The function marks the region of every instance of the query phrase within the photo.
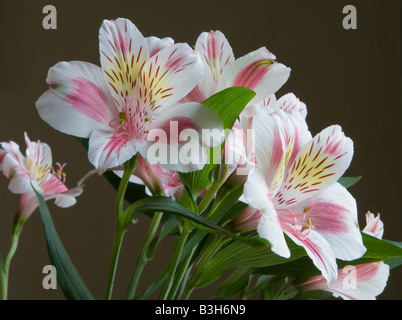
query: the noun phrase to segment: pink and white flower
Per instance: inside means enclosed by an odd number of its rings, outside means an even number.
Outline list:
[[[208,108],[198,103],[177,104],[177,102],[189,93],[201,79],[204,67],[199,55],[186,44],[174,44],[171,38],[159,39],[155,37],[145,38],[131,21],[120,18],[113,21],[104,20],[99,33],[101,67],[85,62],[74,61],[58,63],[49,70],[47,80],[50,87],[35,103],[40,117],[56,129],[68,134],[89,139],[89,160],[100,171],[119,166],[139,152],[143,157],[147,158],[147,151],[153,143],[149,138],[149,134],[156,130],[166,133],[168,141],[157,141],[179,150],[183,142],[170,139],[170,130],[173,122],[179,136],[186,128],[199,132],[203,129],[221,129],[222,125],[216,114]],[[181,163],[170,165],[168,161],[160,164],[179,171],[188,171],[200,169],[203,164],[187,165]],[[193,143],[200,145],[201,138]]]
[[[8,187],[11,192],[21,195],[19,207],[17,214],[20,219],[27,219],[38,206],[38,200],[32,186],[43,196],[45,200],[55,199],[55,205],[63,208],[73,206],[76,202],[75,197],[79,196],[82,192],[82,187],[77,187],[69,190],[65,185],[65,179],[66,175],[63,171],[65,164],[61,165],[57,163],[58,168],[56,171],[52,166],[52,156],[50,147],[45,143],[39,142],[31,142],[25,132],[25,139],[27,147],[25,156],[21,154],[19,147],[15,142],[2,142],[0,152],[0,168],[5,176],[10,179]]]
[[[184,187],[180,179],[178,172],[164,168],[160,166],[151,163],[141,156],[139,156],[136,168],[133,174],[130,178],[131,183],[141,184],[146,186],[145,191],[149,196],[156,195],[164,195],[176,199],[183,193]],[[113,172],[121,178],[124,171],[116,170]]]
[[[246,216],[238,221],[248,226],[251,218],[260,236],[269,241],[272,251],[283,257],[290,257],[290,252],[285,240],[284,234],[288,235],[296,244],[304,247],[308,255],[327,281],[332,283],[337,277],[337,258],[348,261],[361,257],[366,250],[362,242],[357,220],[357,210],[355,200],[346,189],[336,182],[348,168],[353,155],[353,142],[345,136],[340,127],[336,125],[327,128],[312,138],[302,120],[303,116],[297,108],[288,109],[283,106],[274,112],[268,112],[266,108],[258,108],[252,120],[252,126],[255,132],[256,167],[244,186],[244,196],[250,207],[255,209],[254,213],[247,212]]]
[[[382,261],[369,263],[346,267],[338,270],[338,279],[329,284],[322,276],[316,276],[303,280],[300,285],[301,291],[322,290],[330,292],[336,297],[340,297],[345,300],[375,300],[377,296],[383,292],[386,286],[390,270],[389,266]],[[380,219],[380,215],[374,216],[375,215],[367,211],[366,218],[367,225],[362,231],[368,234],[381,239],[383,234],[383,223]],[[353,275],[354,279],[351,278]]]
[[[236,180],[245,182],[248,174],[252,173],[254,169],[256,161],[255,144],[255,132],[252,126],[254,116],[257,110],[264,109],[264,112],[272,114],[278,110],[288,115],[283,119],[289,121],[289,116],[294,124],[293,139],[297,139],[292,144],[300,145],[300,138],[304,141],[311,139],[311,135],[307,127],[306,120],[307,110],[305,104],[298,99],[293,93],[288,93],[277,100],[274,94],[257,103],[249,105],[243,110],[228,136],[225,142],[224,149],[223,158],[227,168],[227,173],[231,180]]]
[[[189,101],[202,102],[213,94],[229,87],[240,86],[246,87],[254,91],[256,95],[249,104],[258,102],[276,92],[287,80],[290,74],[290,69],[282,64],[277,62],[275,56],[264,47],[260,48],[237,59],[235,59],[232,48],[223,33],[219,31],[202,32],[196,41],[195,50],[200,53],[205,69],[202,79],[199,83],[182,101]]]

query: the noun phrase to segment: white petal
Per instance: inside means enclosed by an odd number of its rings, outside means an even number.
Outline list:
[[[275,194],[281,184],[283,178],[286,158],[287,142],[285,139],[285,134],[288,129],[286,125],[276,113],[269,113],[264,107],[257,110],[254,116],[252,126],[255,131],[255,149],[257,166],[264,174],[271,194]]]
[[[88,155],[90,161],[95,167],[101,171],[121,165],[134,156],[140,148],[144,146],[145,141],[135,140],[128,136],[117,136],[111,131],[96,131],[90,136]]]
[[[270,244],[272,251],[281,256],[286,258],[290,257],[290,252],[285,240],[283,232],[274,207],[269,195],[269,190],[264,178],[264,174],[257,169],[249,175],[244,187],[244,195],[250,207],[257,209],[259,209],[262,216],[258,224],[257,231],[260,237],[267,240]]]
[[[329,285],[327,290],[332,292],[335,297],[339,296],[346,300],[375,300],[377,296],[381,294],[385,288],[390,274],[390,269],[388,265],[381,261],[377,262],[347,267],[339,270],[339,280]],[[345,277],[351,278],[351,272],[355,272],[356,278],[353,284],[351,280]],[[349,267],[354,271],[350,271]]]
[[[36,107],[41,118],[54,128],[64,133],[81,137],[88,138],[93,130],[103,128],[108,126],[110,121],[118,116],[118,111],[115,103],[112,98],[100,68],[89,63],[74,61],[72,62],[61,62],[50,68],[48,73],[47,82],[51,87],[36,101]]]
[[[136,94],[137,99],[139,98],[143,104],[147,105],[154,111],[159,111],[177,102],[188,94],[196,85],[199,81],[203,73],[204,67],[199,55],[186,44],[181,43],[168,46],[158,52],[150,59],[145,63],[140,73],[140,80]]]
[[[223,71],[228,65],[234,61],[234,57],[232,49],[229,43],[222,32],[218,31],[202,32],[196,41],[195,50],[199,52],[204,62],[208,67],[212,74],[214,83],[218,83],[219,78]]]
[[[288,93],[281,97],[277,102],[280,109],[290,114],[295,113],[299,113],[302,118],[306,120],[307,113],[307,109],[306,105],[302,102],[292,93]]]
[[[149,58],[149,52],[147,42],[141,33],[132,22],[127,19],[119,18],[115,20],[104,20],[99,31],[99,45],[101,64],[104,74],[102,75],[107,82],[111,93],[120,107],[124,106],[124,101],[129,97],[135,94],[139,80],[140,71],[145,63]]]
[[[55,204],[61,208],[65,208],[73,206],[76,202],[76,197],[82,194],[83,190],[82,188],[78,187],[77,188],[69,189],[68,191],[61,193],[53,195],[46,195],[45,198],[46,200],[55,198]]]
[[[335,125],[325,129],[302,147],[292,163],[288,165],[282,185],[275,197],[276,206],[282,208],[296,203],[315,195],[320,191],[333,184],[341,177],[348,167],[352,159],[353,153],[353,143],[351,139],[346,137],[339,126]]]
[[[287,235],[297,244],[305,248],[308,255],[312,260],[314,264],[321,272],[323,276],[327,281],[329,283],[335,281],[337,278],[337,272],[338,270],[335,256],[329,243],[318,233],[311,229],[307,237],[305,238],[296,237],[295,235],[290,232],[287,232]]]
[[[384,225],[380,218],[380,213],[379,215],[378,213],[376,218],[371,212],[367,212],[366,215],[366,226],[362,231],[379,239],[382,239],[384,230]]]
[[[146,37],[145,39],[149,49],[150,57],[154,56],[155,54],[161,50],[166,47],[174,44],[174,40],[173,39],[169,37],[163,38],[162,39],[152,36],[150,37]]]
[[[312,225],[315,231],[319,233],[329,243],[336,258],[347,261],[358,259],[365,253],[366,248],[364,247],[357,219],[357,210],[356,201],[346,189],[338,183],[336,183],[317,194],[313,202],[309,200],[304,201],[296,206],[291,207],[295,213],[300,213],[307,209],[306,216],[311,219]]]
[[[26,157],[31,170],[37,170],[34,168],[50,168],[52,165],[52,155],[51,150],[48,144],[39,142],[27,142]]]
[[[254,91],[256,95],[249,104],[256,103],[273,94],[286,82],[290,74],[290,69],[274,60],[276,57],[265,48],[260,48],[238,59],[234,62],[226,67],[221,76],[218,84],[217,91],[234,86],[244,86]]]
[[[257,231],[260,237],[267,240],[269,243],[272,251],[277,254],[285,258],[289,258],[291,254],[284,237],[284,234],[279,221],[277,215],[272,213],[268,213],[268,210],[261,211],[262,216],[258,224]]]

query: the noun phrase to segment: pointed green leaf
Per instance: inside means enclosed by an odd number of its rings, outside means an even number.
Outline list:
[[[287,238],[288,246],[291,252],[291,257],[287,259],[280,256],[272,252],[269,248],[253,247],[245,243],[239,242],[235,242],[229,245],[219,252],[205,267],[197,283],[196,287],[201,287],[213,282],[219,278],[224,272],[235,268],[260,267],[278,265],[295,260],[307,254],[302,247],[295,245],[291,240]]]
[[[361,178],[361,176],[357,176],[359,177],[342,177],[338,179],[338,183],[340,183],[343,187],[348,188],[349,188],[357,183]]]
[[[238,268],[224,280],[218,287],[215,291],[212,299],[217,300],[223,300],[246,289],[250,283],[251,277],[248,273],[248,268]]]
[[[190,220],[196,228],[207,232],[232,238],[232,239],[247,243],[253,246],[267,247],[267,242],[261,239],[239,236],[224,229],[202,216],[198,215],[187,209],[181,206],[170,198],[161,196],[155,196],[139,200],[129,206],[120,217],[118,223],[118,228],[121,230],[126,230],[130,225],[134,214],[138,212],[149,213],[157,212],[159,211],[165,214],[173,214]]]
[[[398,264],[399,260],[388,260],[391,259],[398,259],[402,258],[402,248],[397,245],[393,242],[387,240],[379,239],[362,232],[363,243],[367,250],[365,254],[360,258],[353,261],[347,261],[337,260],[338,268],[342,268],[348,265],[356,265],[379,261],[393,261],[394,264]],[[304,278],[314,276],[320,274],[320,271],[315,267],[310,258],[306,256],[291,262],[283,264],[279,266],[269,266],[261,268],[253,268],[250,272],[257,274],[266,274],[288,276],[296,278]]]
[[[40,213],[43,224],[44,232],[50,260],[52,264],[57,269],[57,279],[67,299],[74,300],[93,300],[92,296],[70,258],[61,241],[55,227],[46,203],[42,195],[33,188],[38,199]]]

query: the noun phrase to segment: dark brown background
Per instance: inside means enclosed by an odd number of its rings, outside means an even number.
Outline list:
[[[99,64],[98,45],[98,31],[103,19],[125,17],[133,21],[145,36],[172,37],[178,42],[194,44],[200,32],[219,29],[227,36],[237,58],[264,45],[274,53],[279,61],[292,68],[291,77],[277,95],[293,92],[308,105],[308,124],[314,135],[330,124],[341,124],[346,134],[356,142],[354,159],[346,175],[363,177],[359,184],[349,189],[358,201],[359,219],[363,228],[365,211],[380,212],[385,225],[384,238],[402,241],[401,229],[401,57],[400,0],[374,1],[305,1],[254,1],[148,1],[37,1],[7,0],[0,3],[0,141],[14,140],[24,147],[23,132],[27,131],[32,140],[41,139],[52,147],[54,161],[67,162],[67,186],[73,186],[91,167],[82,148],[75,140],[52,129],[40,119],[34,106],[36,100],[47,87],[45,81],[48,68],[61,60],[81,60]],[[85,192],[74,207],[62,210],[49,203],[57,227],[64,244],[96,299],[103,299],[114,231],[114,189],[101,177],[94,177],[88,183]],[[12,264],[9,299],[64,299],[61,289],[45,291],[42,287],[42,267],[49,263],[39,213],[35,213],[25,224],[17,253]],[[127,286],[149,218],[143,218],[127,232],[117,275],[114,299],[124,299]],[[9,232],[19,197],[8,192],[6,178],[0,176],[0,252],[4,258],[9,248]],[[144,289],[169,258],[172,242],[156,251],[156,258],[147,265],[140,289]],[[402,268],[391,270],[388,286],[379,299],[401,299]],[[42,26],[42,8],[49,3],[55,5],[58,13],[58,30],[44,30]],[[342,8],[349,3],[357,7],[357,30],[344,30]],[[195,291],[194,298],[208,298],[212,288]]]

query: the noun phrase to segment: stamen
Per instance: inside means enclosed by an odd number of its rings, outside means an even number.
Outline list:
[[[58,167],[57,171],[56,172],[52,166],[51,169],[51,173],[62,182],[65,183],[67,174],[64,172],[63,171],[63,170],[66,165],[66,163],[65,162],[62,166],[60,163],[56,163],[56,164]]]
[[[120,125],[121,125],[127,122],[128,121],[126,117],[126,113],[125,110],[121,111],[119,114],[119,118],[121,119],[120,121]]]
[[[310,218],[307,218],[307,223],[306,225],[302,227],[301,232],[305,232],[303,231],[308,230],[312,228],[313,226],[312,227],[312,222]]]

